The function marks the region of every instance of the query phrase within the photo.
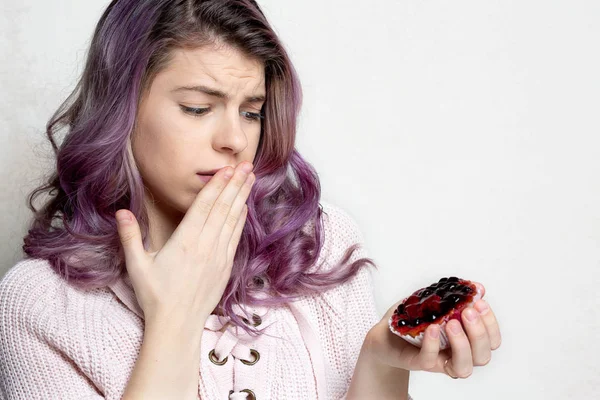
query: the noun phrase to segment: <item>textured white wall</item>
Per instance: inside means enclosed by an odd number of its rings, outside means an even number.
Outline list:
[[[599,76],[600,3],[592,0],[432,1],[258,0],[289,50],[301,76],[305,97],[297,147],[321,174],[324,198],[346,209],[361,225],[370,254],[379,265],[376,296],[381,313],[395,301],[442,276],[454,275],[482,282],[501,323],[503,343],[486,367],[478,367],[467,380],[452,380],[443,374],[411,373],[410,392],[418,400],[435,398],[503,400],[509,398],[550,400],[599,398],[600,392],[599,344],[600,210]],[[3,0],[0,18],[1,129],[0,150],[2,222],[0,232],[1,275],[21,257],[22,239],[29,213],[25,206],[25,194],[38,183],[40,175],[51,163],[51,151],[44,137],[44,124],[75,84],[93,28],[108,1]]]

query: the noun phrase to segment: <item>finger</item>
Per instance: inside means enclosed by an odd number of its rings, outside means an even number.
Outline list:
[[[478,288],[481,293],[481,297],[484,297],[485,295],[485,288],[481,283],[473,281],[473,282]]]
[[[230,181],[231,177],[227,174],[233,174],[235,170],[229,166],[218,171],[206,184],[198,194],[184,216],[182,220],[173,233],[172,237],[188,248],[192,248],[198,244],[201,233],[202,233],[207,220],[216,200]]]
[[[200,235],[200,242],[207,244],[212,243],[214,247],[218,246],[218,242],[222,231],[225,225],[232,230],[237,222],[238,216],[232,214],[232,206],[235,200],[245,183],[248,176],[251,171],[246,172],[244,168],[249,166],[252,167],[252,164],[248,162],[242,162],[237,167],[234,175],[220,194],[216,200],[212,209],[207,219],[203,230]],[[241,205],[238,213],[241,211]]]
[[[245,224],[247,217],[248,210],[245,204],[237,224],[232,234],[227,251],[228,256],[228,260],[234,261],[237,249]]]
[[[462,320],[471,346],[472,360],[474,366],[482,366],[487,364],[491,359],[490,339],[485,325],[479,316],[479,312],[472,307],[467,307],[462,313]]]
[[[501,336],[499,325],[495,316],[488,303],[485,300],[481,299],[475,303],[475,308],[479,311],[481,320],[486,328],[489,337],[491,350],[495,350],[500,347],[502,341]]]
[[[432,324],[426,329],[421,349],[419,353],[419,368],[426,371],[434,370],[438,364],[438,358],[440,345],[440,341],[439,337],[440,333],[440,325]]]
[[[472,373],[473,368],[472,361],[472,355],[469,341],[458,320],[452,318],[446,325],[446,330],[450,344],[452,353],[451,360],[447,363],[453,373],[460,378],[468,378]],[[457,328],[457,333],[453,332],[453,328]]]
[[[250,174],[240,190],[234,200],[228,217],[226,220],[225,224],[222,228],[219,240],[219,247],[220,255],[227,251],[229,253],[230,244],[234,231],[240,223],[242,213],[251,190],[251,188],[255,178],[253,173]]]
[[[128,210],[117,210],[116,216],[118,232],[123,249],[126,261],[126,267],[128,268],[134,265],[139,265],[139,262],[145,254],[145,250],[142,241],[140,228],[134,215]]]

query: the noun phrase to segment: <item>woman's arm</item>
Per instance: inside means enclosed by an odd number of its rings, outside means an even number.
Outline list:
[[[412,400],[408,394],[409,378],[410,371],[397,368],[390,367],[379,363],[370,356],[369,346],[370,338],[370,331],[361,349],[353,375],[349,390],[346,396],[346,400],[363,399],[378,399],[385,400],[389,399],[398,400]]]
[[[408,392],[409,378],[409,371],[396,368],[392,369],[376,361],[370,350],[372,339],[379,337],[372,334],[375,326],[381,328],[381,320],[375,304],[373,279],[372,275],[373,270],[365,266],[349,281],[342,285],[343,320],[346,329],[340,346],[347,355],[349,387],[340,400],[363,399],[396,399],[413,400]],[[361,245],[348,260],[348,264],[355,262],[358,258],[369,257],[363,235],[354,218],[344,210],[338,207],[328,207],[330,230],[341,232],[337,236],[343,238],[337,245],[338,249],[333,253],[338,254],[357,242]],[[337,257],[329,262],[333,265],[338,261]]]
[[[200,398],[198,394],[201,337],[204,326],[204,322],[189,324],[189,318],[183,317],[179,318],[169,317],[146,322],[146,327],[143,341],[138,358],[121,400],[148,400],[171,399],[196,400]]]

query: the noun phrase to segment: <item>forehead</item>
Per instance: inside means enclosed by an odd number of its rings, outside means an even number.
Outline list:
[[[180,76],[193,79],[196,78],[208,78],[218,84],[233,80],[238,81],[243,81],[243,83],[259,86],[264,83],[264,65],[261,61],[247,57],[245,54],[233,47],[226,45],[211,45],[199,48],[189,49],[176,49],[172,51],[170,63],[164,72],[172,75],[176,74]]]

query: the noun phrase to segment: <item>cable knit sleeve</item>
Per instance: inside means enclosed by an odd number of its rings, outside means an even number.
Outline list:
[[[361,269],[351,280],[344,284],[345,298],[345,329],[344,341],[349,360],[348,371],[348,381],[352,378],[357,361],[365,338],[368,332],[381,318],[376,307],[372,274],[378,271],[367,265]],[[337,214],[333,220],[338,224],[336,228],[344,231],[343,235],[348,247],[355,243],[360,243],[361,247],[354,251],[349,261],[351,263],[361,258],[370,257],[365,245],[365,241],[362,233],[355,220],[343,209],[338,208],[333,212]],[[339,400],[347,400],[345,395]],[[413,400],[409,393],[408,400]]]
[[[94,384],[66,354],[55,345],[58,335],[52,328],[58,326],[56,314],[51,311],[49,300],[55,298],[54,288],[44,284],[45,279],[40,278],[40,273],[35,270],[35,263],[26,262],[9,270],[0,282],[0,400],[71,399],[100,399],[104,398],[96,389]]]

